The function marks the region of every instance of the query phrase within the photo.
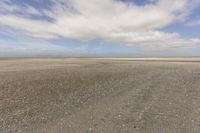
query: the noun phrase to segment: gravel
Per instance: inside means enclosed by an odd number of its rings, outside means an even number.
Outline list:
[[[13,133],[17,132],[22,133],[90,133],[196,133],[200,132],[200,63],[196,62],[156,61],[140,61],[94,60],[69,60],[65,59],[59,60],[49,60],[39,60],[18,60],[0,61],[0,132],[5,133]]]

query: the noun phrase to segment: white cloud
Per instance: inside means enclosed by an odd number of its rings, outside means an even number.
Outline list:
[[[80,40],[90,40],[100,38],[106,41],[119,42],[123,44],[130,45],[134,45],[138,44],[151,48],[162,48],[185,47],[182,45],[193,45],[200,44],[200,41],[195,41],[192,39],[183,39],[176,33],[165,33],[158,30],[175,22],[180,21],[184,21],[196,6],[196,5],[200,3],[199,0],[152,0],[156,3],[142,6],[138,6],[134,4],[129,4],[122,2],[118,0],[53,0],[54,3],[50,10],[45,9],[41,10],[37,10],[37,9],[28,5],[25,7],[21,7],[16,5],[12,5],[12,7],[8,8],[5,2],[0,3],[1,10],[8,11],[12,10],[13,11],[24,12],[25,8],[27,11],[27,15],[45,15],[48,17],[52,18],[53,21],[41,20],[36,20],[33,18],[27,17],[23,17],[19,15],[7,14],[6,15],[2,14],[0,16],[0,24],[12,27],[19,30],[25,34],[34,37],[42,38],[47,39],[56,39],[60,37],[75,39]]]
[[[59,46],[54,44],[49,43],[45,41],[40,41],[32,40],[31,38],[31,40],[23,42],[24,43],[12,42],[0,42],[0,51],[2,52],[8,50],[14,50],[18,51],[23,50],[29,51],[30,50],[53,50],[57,51],[65,49],[63,46]]]
[[[50,43],[49,42],[40,40],[28,39],[29,40],[22,42],[24,43],[12,42],[1,42],[0,40],[0,57],[35,57],[33,56],[40,57],[55,57],[78,56],[83,56],[87,54],[87,51],[83,48],[85,47],[80,47],[76,49],[68,49],[63,46],[61,46]]]

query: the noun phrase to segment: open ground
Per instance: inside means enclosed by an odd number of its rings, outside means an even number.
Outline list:
[[[105,59],[100,58],[86,59],[75,59],[71,58],[53,59],[0,59],[0,132],[5,133],[12,133],[16,132],[29,133],[95,133],[196,133],[200,132],[200,58],[137,58],[119,59],[115,58]]]

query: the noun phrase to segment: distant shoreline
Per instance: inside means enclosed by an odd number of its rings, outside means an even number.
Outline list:
[[[23,58],[25,57],[21,58],[0,58],[0,61],[81,61],[79,60],[84,61],[96,61],[94,60],[103,61],[143,61],[154,62],[158,61],[169,62],[200,62],[200,57],[142,57],[126,58],[121,58],[123,57],[117,58],[100,58],[94,57],[90,58],[86,57],[74,58],[43,58],[27,57]]]

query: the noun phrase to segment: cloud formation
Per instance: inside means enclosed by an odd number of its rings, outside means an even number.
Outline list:
[[[31,5],[20,5],[14,4],[9,0],[2,0],[0,3],[0,24],[19,30],[24,34],[33,37],[45,39],[52,39],[67,38],[85,41],[85,40],[102,39],[106,41],[116,42],[130,46],[135,45],[141,45],[150,50],[162,49],[185,48],[191,47],[200,44],[200,39],[184,39],[177,33],[166,33],[159,30],[176,22],[184,22],[187,18],[200,2],[199,0],[152,0],[145,5],[140,6],[132,2],[127,3],[120,0],[53,0],[49,8],[41,8],[39,9]],[[34,0],[39,2],[39,0]]]

